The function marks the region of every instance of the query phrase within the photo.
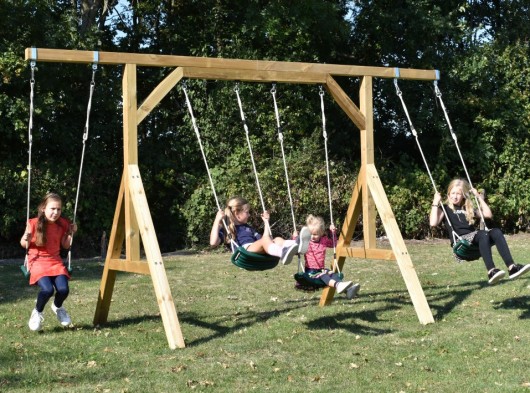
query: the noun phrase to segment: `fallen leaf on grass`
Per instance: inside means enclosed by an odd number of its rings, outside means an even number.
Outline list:
[[[96,367],[97,365],[96,361],[92,361],[94,360],[87,362],[87,367],[90,368]]]
[[[187,383],[186,382],[188,388],[194,389],[198,387],[199,386],[214,386],[214,383],[210,381],[202,381],[188,380]]]
[[[172,372],[177,373],[185,370],[188,368],[184,365],[177,365],[179,366],[172,367],[171,370]]]

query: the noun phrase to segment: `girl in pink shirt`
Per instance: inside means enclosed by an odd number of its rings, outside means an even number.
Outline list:
[[[36,331],[40,330],[44,319],[42,314],[45,306],[55,291],[55,296],[51,308],[62,326],[68,326],[71,322],[70,316],[62,306],[69,293],[68,281],[70,276],[60,255],[60,248],[68,249],[71,245],[72,235],[77,231],[77,226],[61,216],[62,206],[62,201],[59,195],[54,193],[48,193],[38,206],[38,216],[29,220],[24,234],[19,244],[27,250],[27,267],[30,274],[30,285],[37,285],[41,288],[38,294],[35,308],[32,312],[28,325],[31,330]]]
[[[336,229],[334,225],[330,225],[331,238],[325,236],[325,225],[322,217],[310,214],[306,220],[306,225],[311,233],[311,237],[307,251],[304,256],[305,260],[305,273],[312,278],[318,278],[327,286],[335,288],[338,293],[346,292],[348,298],[351,299],[356,296],[360,288],[360,284],[355,284],[351,281],[342,281],[340,276],[332,271],[325,268],[326,248],[333,248],[336,243]]]

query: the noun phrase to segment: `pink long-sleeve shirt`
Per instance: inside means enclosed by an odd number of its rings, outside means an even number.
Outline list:
[[[324,269],[325,265],[326,249],[334,247],[334,240],[326,236],[322,236],[318,242],[310,241],[308,249],[305,255],[305,265],[306,269]],[[331,235],[335,238],[335,245],[336,243],[336,239],[335,234]]]

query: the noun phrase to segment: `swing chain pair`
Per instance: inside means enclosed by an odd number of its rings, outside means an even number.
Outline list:
[[[36,64],[36,51],[34,51],[33,58],[30,62],[31,77],[30,78],[30,105],[28,131],[28,167],[27,210],[26,223],[28,223],[30,218],[31,173],[32,167],[32,149],[33,137],[32,133],[33,125],[34,103],[35,72]],[[80,188],[85,152],[86,142],[88,138],[90,114],[91,110],[93,93],[95,88],[95,77],[98,66],[97,65],[99,58],[98,52],[94,52],[94,62],[92,65],[92,76],[90,84],[90,90],[87,108],[87,115],[83,133],[82,143],[83,145],[81,157],[73,216],[73,223],[75,226],[76,220],[76,215],[79,197]],[[25,274],[29,275],[30,271],[28,258],[30,238],[26,243],[26,254],[24,264]],[[71,248],[73,241],[73,232],[71,236],[70,248],[68,249],[67,264],[68,271],[71,271]]]

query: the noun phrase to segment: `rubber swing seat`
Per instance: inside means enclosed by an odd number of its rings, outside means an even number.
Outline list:
[[[453,252],[461,259],[467,261],[473,261],[479,259],[481,256],[478,246],[469,242],[468,240],[464,239],[458,239],[453,246]]]
[[[280,258],[270,255],[251,252],[240,246],[232,255],[231,260],[234,265],[243,269],[250,271],[260,271],[269,270],[275,268],[278,264]]]

